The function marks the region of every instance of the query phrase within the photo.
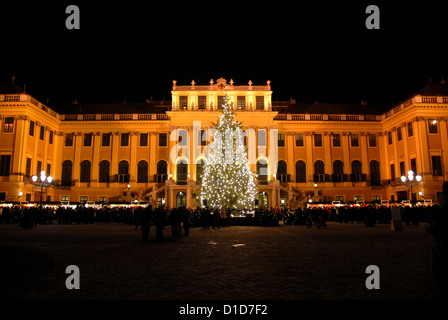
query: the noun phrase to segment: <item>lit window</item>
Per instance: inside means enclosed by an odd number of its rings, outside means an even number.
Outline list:
[[[428,125],[429,133],[437,134],[438,132],[437,120],[435,119],[428,119]]]
[[[6,117],[4,123],[4,132],[13,132],[14,126],[14,117]]]
[[[369,134],[369,147],[376,147],[377,145],[376,134]]]
[[[351,134],[351,146],[354,147],[358,147],[359,145],[358,134]]]
[[[295,137],[296,142],[296,146],[304,146],[303,134],[296,134]]]
[[[285,145],[285,134],[278,134],[278,147],[284,147]]]
[[[322,135],[320,134],[315,134],[314,137],[314,146],[317,147],[321,147],[322,145]]]

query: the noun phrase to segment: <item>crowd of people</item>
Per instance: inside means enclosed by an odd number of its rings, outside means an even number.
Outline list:
[[[97,222],[106,222],[126,224],[141,230],[143,243],[149,241],[149,233],[152,225],[156,228],[156,242],[163,241],[163,231],[166,226],[171,226],[171,236],[189,236],[190,227],[200,227],[204,229],[217,228],[231,224],[244,222],[248,225],[276,226],[282,219],[284,224],[295,225],[302,225],[308,227],[326,228],[328,221],[343,223],[362,223],[370,227],[376,224],[384,224],[391,223],[392,217],[392,206],[377,205],[372,204],[357,206],[324,206],[292,210],[288,208],[264,208],[256,209],[245,215],[243,219],[239,218],[231,219],[233,215],[240,216],[238,212],[208,208],[188,209],[184,207],[169,209],[162,207],[152,208],[151,206],[119,207],[104,206],[99,208],[80,206],[73,207],[19,206],[0,206],[0,223],[11,224],[19,224],[23,228],[32,228],[39,224],[91,224]],[[448,265],[448,181],[443,186],[443,194],[437,203],[429,206],[399,206],[401,219],[405,225],[418,225],[423,222],[427,223],[427,231],[434,240],[432,267],[435,279],[440,284],[439,289],[448,296],[448,277],[445,271]]]
[[[377,224],[386,224],[391,222],[392,218],[391,210],[392,206],[378,205],[372,205],[348,206],[328,206],[314,207],[305,209],[299,208],[295,210],[285,209],[283,215],[284,223],[291,225],[306,225],[308,220],[311,220],[313,225],[319,226],[319,221],[331,221],[343,223],[363,223],[369,226],[373,226]],[[423,222],[431,222],[437,211],[440,210],[440,206],[436,205],[431,206],[399,206],[401,214],[401,220],[407,225],[417,225]]]
[[[104,206],[100,208],[88,207],[81,205],[74,207],[69,206],[49,207],[36,206],[26,207],[16,205],[11,207],[7,206],[0,208],[0,223],[18,223],[25,227],[31,227],[40,224],[89,224],[97,222],[110,222],[130,225],[141,226],[144,217],[143,213],[150,208],[153,225],[156,221],[155,216],[162,210],[164,224],[173,228],[173,234],[179,234],[180,225],[184,224],[193,227],[213,228],[233,224],[238,224],[272,226],[278,225],[280,220],[289,225],[308,225],[324,226],[329,221],[344,223],[364,223],[370,226],[377,224],[391,223],[391,207],[380,205],[348,206],[326,206],[292,210],[288,208],[262,208],[256,209],[247,214],[244,219],[229,219],[235,215],[239,216],[238,212],[221,209],[205,208],[189,209],[185,207],[170,209],[162,207],[156,208],[139,206],[133,207],[114,207]],[[430,222],[440,206],[434,205],[430,206],[406,206],[401,209],[401,220],[407,225],[413,224],[417,225],[422,222]]]
[[[312,220],[312,224],[318,226],[320,220],[327,221],[333,221],[343,223],[363,223],[369,226],[373,226],[377,224],[391,223],[392,217],[391,210],[392,206],[378,205],[370,204],[372,205],[350,206],[326,206],[309,208],[305,209],[299,208],[295,210],[290,210],[286,209],[283,215],[285,224],[296,225],[305,225],[308,219]],[[401,220],[407,225],[417,225],[423,222],[431,222],[440,208],[437,204],[429,206],[398,206],[401,213]]]
[[[13,224],[21,224],[23,228],[28,228],[41,224],[60,224],[64,225],[71,224],[91,224],[97,222],[108,222],[135,225],[136,228],[141,227],[143,221],[145,217],[144,213],[151,211],[151,225],[155,224],[155,216],[162,210],[164,214],[164,224],[173,228],[173,234],[179,234],[179,225],[186,225],[194,227],[201,227],[205,229],[213,228],[217,228],[231,224],[230,219],[234,214],[239,217],[239,212],[208,207],[191,209],[184,207],[169,209],[162,207],[155,208],[140,206],[127,206],[119,207],[103,206],[99,208],[91,207],[87,207],[83,205],[73,206],[59,206],[55,207],[45,206],[22,206],[17,205],[9,207],[9,206],[0,207],[0,223]],[[278,225],[278,221],[282,219],[280,210],[271,208],[260,208],[252,211],[247,215],[246,224],[253,225]],[[243,219],[235,219],[239,221],[233,224],[242,223]]]

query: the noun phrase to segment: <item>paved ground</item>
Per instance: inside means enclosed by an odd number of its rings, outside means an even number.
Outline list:
[[[112,299],[117,300],[184,300],[253,300],[281,300],[322,299],[326,300],[367,299],[431,300],[440,298],[435,288],[431,274],[431,241],[424,230],[425,226],[406,226],[402,232],[390,232],[390,225],[378,225],[370,228],[360,224],[342,224],[330,222],[327,230],[307,229],[303,226],[253,227],[242,227],[236,226],[205,230],[201,228],[191,228],[189,237],[172,238],[170,228],[165,229],[163,243],[155,243],[155,228],[150,229],[150,243],[141,243],[141,230],[136,231],[133,226],[108,223],[97,223],[89,225],[39,225],[30,230],[23,230],[17,225],[0,225],[0,249],[2,269],[0,278],[2,282],[1,299],[64,300]],[[367,275],[364,271],[368,265],[377,265],[380,269],[380,290],[369,290],[364,286]],[[66,275],[65,270],[68,265],[77,265],[80,270],[80,290],[68,290],[65,286]]]

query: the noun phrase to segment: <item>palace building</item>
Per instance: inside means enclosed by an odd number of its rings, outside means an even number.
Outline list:
[[[0,201],[57,201],[83,202],[92,201],[105,203],[143,201],[172,208],[180,205],[195,208],[204,157],[202,152],[211,138],[208,131],[218,119],[226,94],[230,98],[237,120],[256,134],[245,142],[255,144],[257,155],[250,168],[257,173],[257,204],[272,207],[288,206],[297,207],[308,201],[348,201],[412,200],[435,199],[448,175],[448,86],[444,83],[430,83],[391,108],[382,106],[311,103],[297,103],[293,101],[273,101],[270,80],[264,85],[241,85],[222,78],[204,85],[179,85],[173,80],[171,102],[148,101],[140,103],[93,104],[73,103],[68,112],[58,113],[13,83],[0,85]],[[277,154],[275,167],[271,167],[272,137],[269,133],[272,129],[276,129]],[[40,176],[41,170],[54,178],[51,184],[41,185],[40,180],[32,181],[32,175]],[[189,157],[177,154],[176,145],[189,147]],[[411,169],[415,179],[402,181],[401,176],[407,177]]]

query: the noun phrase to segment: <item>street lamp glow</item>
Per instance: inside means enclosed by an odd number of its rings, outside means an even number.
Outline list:
[[[36,182],[38,178],[36,177],[38,176],[34,175],[32,177],[32,181],[35,182]]]
[[[401,175],[401,180],[404,184],[408,179],[410,182],[410,188],[411,198],[413,193],[412,190],[413,190],[414,172],[411,170],[408,171],[408,175],[407,177],[403,175],[402,177]],[[422,178],[420,175],[416,175],[415,178],[416,181],[419,182],[423,179]],[[420,191],[419,194],[420,195],[422,195]]]

